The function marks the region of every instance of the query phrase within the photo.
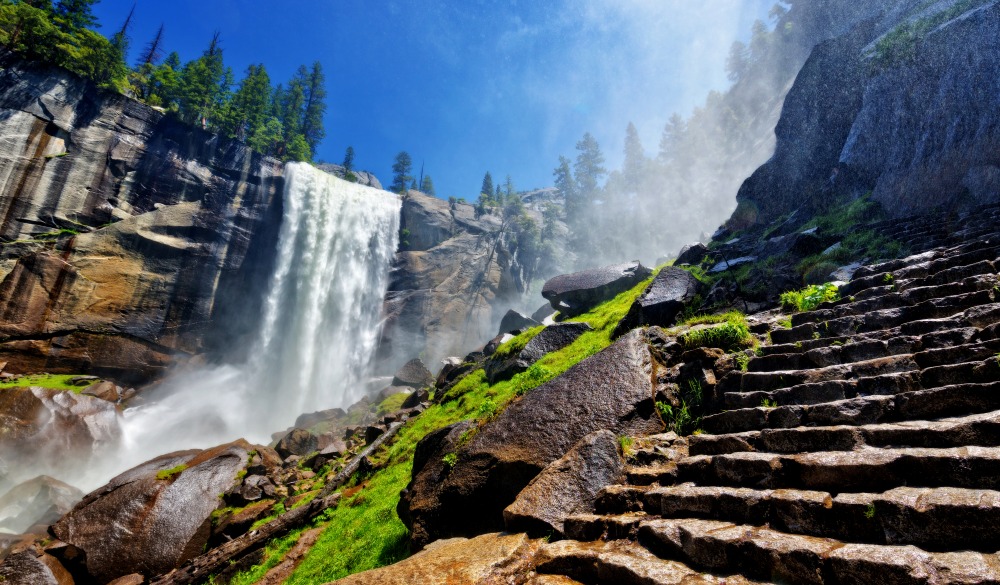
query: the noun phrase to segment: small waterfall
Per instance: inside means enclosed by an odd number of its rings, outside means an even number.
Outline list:
[[[124,444],[117,457],[109,453],[102,458],[108,463],[90,468],[84,477],[56,477],[87,490],[98,486],[113,475],[160,454],[176,450],[206,447],[241,438],[267,444],[271,433],[291,426],[300,413],[350,405],[363,395],[363,384],[377,345],[382,301],[388,285],[389,268],[397,248],[401,200],[390,193],[338,179],[301,162],[287,165],[283,215],[274,271],[267,286],[266,301],[259,319],[259,333],[245,363],[206,367],[178,374],[157,389],[148,404],[127,410],[124,416]]]

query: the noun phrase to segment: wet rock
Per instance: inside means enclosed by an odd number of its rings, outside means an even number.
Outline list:
[[[598,491],[623,479],[624,465],[615,434],[605,429],[584,437],[563,456],[550,464],[521,491],[517,498],[503,513],[506,529],[511,532],[526,532],[542,536],[552,532],[559,535],[564,533],[563,523],[566,518],[576,513],[592,512]]]
[[[430,394],[427,389],[420,389],[412,392],[404,401],[401,406],[404,409],[409,409],[429,400]]]
[[[52,556],[33,550],[28,550],[10,555],[0,566],[0,581],[6,585],[74,585],[74,580],[68,571]]]
[[[694,265],[699,265],[710,252],[707,246],[699,242],[686,245],[682,248],[675,261],[675,265],[685,264]]]
[[[386,432],[385,428],[377,426],[367,426],[364,431],[365,441],[366,444],[370,444]]]
[[[108,381],[103,381],[93,384],[86,389],[81,393],[114,403],[118,403],[122,396],[121,389],[112,382]]]
[[[504,333],[496,336],[485,345],[482,353],[486,356],[492,356],[500,346],[514,338],[515,336],[509,333]]]
[[[519,353],[502,357],[494,356],[486,361],[485,366],[488,378],[491,383],[510,378],[516,374],[524,371],[546,355],[570,345],[584,333],[592,329],[588,323],[561,323],[548,326],[531,339]]]
[[[540,325],[540,323],[532,318],[524,315],[512,309],[504,315],[501,321],[499,329],[499,334],[508,333],[512,333]]]
[[[531,319],[540,323],[544,322],[547,318],[554,315],[555,311],[548,302],[540,307],[532,314]]]
[[[607,349],[581,362],[560,376],[528,393],[510,405],[457,452],[457,464],[448,471],[441,459],[453,451],[462,432],[453,427],[427,436],[418,446],[413,469],[413,477],[405,497],[401,498],[400,515],[412,528],[412,543],[419,548],[438,538],[474,534],[503,527],[502,512],[534,477],[553,461],[561,457],[584,436],[605,429],[617,435],[652,433],[662,431],[662,423],[655,413],[651,378],[653,361],[642,330],[636,330],[624,336]]]
[[[413,388],[423,388],[434,384],[434,377],[420,359],[412,359],[397,371],[393,379],[392,386],[405,386]]]
[[[752,263],[757,261],[757,257],[753,256],[741,256],[743,257],[733,258],[728,260],[724,260],[716,264],[708,271],[710,274],[714,274],[726,271],[744,264]]]
[[[638,261],[603,267],[555,277],[547,281],[543,287],[542,296],[550,302],[551,306],[565,316],[574,316],[583,313],[597,305],[633,287],[651,274],[651,270],[643,266]]]
[[[315,435],[305,430],[297,428],[288,433],[279,441],[275,447],[276,452],[284,459],[292,455],[304,456],[318,450],[318,437]]]
[[[303,414],[298,417],[295,422],[294,427],[298,428],[307,429],[322,422],[333,421],[338,420],[346,416],[347,413],[341,408],[335,408],[316,412]]]
[[[7,489],[18,483],[32,479],[40,473],[81,474],[88,470],[94,459],[118,444],[121,438],[120,414],[113,403],[91,396],[65,391],[35,388],[10,388],[0,391],[0,459],[10,466],[6,476],[0,476],[0,490]]]
[[[74,487],[47,476],[41,476],[14,487],[0,498],[0,529],[17,534],[26,532],[35,525],[50,525],[72,509],[83,497],[83,493]]]
[[[251,503],[239,510],[220,517],[213,528],[210,546],[216,546],[230,539],[235,538],[247,532],[254,523],[273,514],[274,500],[264,500]]]
[[[244,470],[253,447],[243,440],[202,451],[184,451],[161,456],[125,472],[90,494],[51,528],[52,534],[69,547],[79,551],[85,579],[105,582],[137,572],[147,575],[164,574],[203,551],[211,535],[211,514],[220,504],[219,494],[226,493],[237,481],[238,474]]]
[[[144,576],[138,573],[134,573],[114,580],[106,585],[143,585],[146,581]]]
[[[702,287],[698,280],[689,272],[678,268],[666,267],[659,272],[650,285],[633,304],[626,315],[615,329],[612,337],[618,337],[630,330],[643,325],[670,326],[674,324],[677,316],[690,303],[695,299]]]

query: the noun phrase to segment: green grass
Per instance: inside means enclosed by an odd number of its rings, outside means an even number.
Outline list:
[[[540,325],[529,329],[525,331],[504,343],[497,348],[493,355],[500,359],[506,358],[520,353],[529,342],[542,331],[545,327]]]
[[[694,321],[709,319],[708,323],[720,323],[713,326],[694,329],[682,334],[678,339],[683,345],[690,349],[701,347],[712,347],[732,351],[753,347],[757,344],[757,340],[751,333],[745,317],[742,313],[733,311],[719,316],[700,317]]]
[[[978,5],[985,4],[986,0],[962,0],[944,10],[915,21],[906,21],[892,29],[876,42],[872,59],[873,66],[877,69],[881,69],[914,60],[917,55],[917,47],[930,32],[942,24],[957,17]]]
[[[403,403],[411,395],[404,392],[400,392],[384,399],[377,407],[377,415],[382,416],[386,414],[395,412],[401,409]]]
[[[429,433],[462,420],[482,420],[500,412],[513,400],[564,372],[575,364],[609,346],[613,329],[651,281],[652,277],[593,310],[571,320],[589,323],[593,328],[567,347],[545,356],[530,368],[508,380],[490,386],[482,369],[475,370],[461,380],[436,404],[404,426],[389,446],[380,450],[372,459],[380,469],[362,481],[363,489],[343,501],[335,508],[326,511],[319,523],[326,528],[286,584],[303,585],[335,580],[351,574],[397,562],[409,555],[407,530],[396,513],[399,493],[409,483],[414,451],[419,440]],[[269,544],[265,564],[240,574],[233,582],[243,585],[259,580],[266,571],[262,566],[273,565],[295,544],[292,535]]]
[[[174,476],[180,474],[189,467],[185,464],[181,464],[171,468],[159,471],[156,475],[156,479],[161,480],[165,480],[170,479]]]
[[[840,296],[838,287],[830,282],[822,285],[811,285],[798,291],[790,291],[781,294],[780,299],[783,308],[802,312],[814,310],[824,303],[840,301]]]
[[[39,387],[58,390],[65,390],[79,393],[86,389],[99,380],[89,381],[83,385],[74,385],[69,382],[80,374],[58,375],[42,374],[40,375],[34,375],[24,376],[8,381],[0,383],[0,389],[20,387]]]

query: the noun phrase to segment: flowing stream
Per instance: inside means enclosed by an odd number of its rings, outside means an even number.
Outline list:
[[[245,363],[203,367],[176,373],[151,393],[146,404],[124,411],[121,446],[108,448],[84,465],[70,461],[38,461],[40,469],[25,470],[26,479],[44,473],[87,491],[97,487],[116,474],[156,456],[181,449],[203,448],[242,438],[267,445],[272,433],[288,428],[301,413],[351,405],[362,396],[377,343],[382,302],[388,283],[389,269],[398,244],[400,199],[394,194],[338,179],[301,162],[286,166],[283,216],[275,262],[261,314],[246,317],[259,321],[257,337]]]

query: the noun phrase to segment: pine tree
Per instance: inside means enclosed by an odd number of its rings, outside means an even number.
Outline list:
[[[745,44],[739,41],[735,41],[731,46],[725,67],[728,79],[733,82],[736,82],[743,78],[749,68],[750,61],[749,58],[749,50]]]
[[[269,118],[271,90],[270,79],[263,64],[248,66],[246,77],[242,80],[238,89],[226,106],[224,115],[219,123],[220,131],[228,137],[244,141],[258,133],[264,131]]]
[[[679,114],[674,113],[666,124],[660,141],[658,159],[663,163],[667,163],[676,159],[678,154],[679,147],[683,140],[687,132],[687,123]]]
[[[144,65],[155,65],[161,60],[163,55],[164,35],[164,25],[161,23],[154,38],[146,45],[137,62],[137,67],[141,67]]]
[[[491,175],[489,171],[487,171],[484,176],[481,188],[480,193],[492,197],[494,193],[493,181]]]
[[[92,7],[99,0],[60,0],[56,3],[54,12],[57,24],[60,24],[65,31],[70,32],[80,29],[97,26],[97,19],[92,12]]]
[[[436,195],[435,189],[430,175],[425,175],[421,183],[420,187],[420,191],[428,195],[432,196]]]
[[[600,150],[599,145],[595,138],[588,131],[576,145],[578,153],[574,168],[575,177],[583,205],[589,205],[597,195],[600,180],[607,174],[607,170],[602,166],[605,160]]]
[[[396,155],[392,168],[394,175],[390,190],[400,194],[405,194],[408,185],[414,180],[411,174],[412,170],[412,160],[410,155],[406,151],[402,151]]]
[[[579,200],[577,184],[573,176],[570,164],[570,160],[563,156],[559,156],[559,165],[553,172],[555,186],[564,197],[567,216],[572,223],[578,215],[581,207]]]
[[[510,175],[508,174],[505,179],[504,188],[504,196],[505,200],[509,200],[516,195],[516,191]]]
[[[311,70],[305,71],[304,67],[300,68],[300,76],[304,72],[303,84],[305,101],[301,129],[303,136],[313,152],[317,150],[319,144],[325,136],[325,131],[323,127],[323,120],[327,107],[325,103],[326,96],[325,79],[321,63],[317,61],[313,65]]]
[[[348,146],[346,150],[342,165],[346,172],[351,172],[354,168],[354,164],[355,152],[352,146]]]
[[[629,122],[626,132],[624,151],[624,158],[622,171],[625,189],[627,193],[638,193],[640,183],[644,174],[646,167],[646,158],[644,150],[636,128],[632,122]]]
[[[220,106],[224,95],[223,89],[226,82],[226,71],[223,63],[220,34],[216,32],[206,50],[201,57],[185,65],[180,74],[179,91],[179,113],[182,120],[197,125],[207,124]]]

